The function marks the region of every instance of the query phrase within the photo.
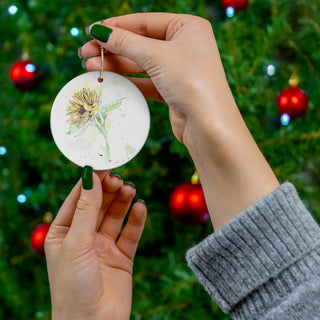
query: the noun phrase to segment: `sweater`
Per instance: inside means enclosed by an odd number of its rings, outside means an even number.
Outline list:
[[[290,182],[286,182],[277,189],[252,205],[234,219],[209,236],[200,243],[187,251],[186,258],[189,266],[205,289],[223,311],[230,314],[233,319],[244,320],[256,319],[285,320],[320,319],[320,231],[319,227],[300,199],[294,186]]]

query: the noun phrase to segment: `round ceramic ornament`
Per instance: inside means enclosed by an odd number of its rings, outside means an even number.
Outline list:
[[[80,75],[69,82],[61,89],[54,101],[51,113],[51,130],[56,145],[65,156],[74,163],[82,167],[89,165],[95,170],[104,170],[116,168],[126,163],[136,156],[143,146],[148,136],[150,125],[150,114],[146,100],[138,88],[126,78],[118,74],[104,71],[102,82],[99,77],[100,71],[94,71]]]

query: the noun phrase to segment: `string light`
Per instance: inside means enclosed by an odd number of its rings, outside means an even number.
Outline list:
[[[71,27],[70,34],[73,36],[78,36],[79,34],[79,29],[75,27],[73,27],[72,29]]]
[[[274,76],[276,71],[276,69],[274,65],[271,64],[267,66],[266,71],[268,76]]]
[[[22,194],[21,194],[17,196],[17,201],[22,204],[26,202],[27,200],[27,199],[26,195]]]
[[[17,13],[18,9],[17,6],[13,5],[11,5],[8,9],[9,14],[13,15]]]
[[[25,67],[25,69],[26,71],[31,73],[35,71],[36,71],[36,66],[34,64],[30,63],[28,63]]]
[[[230,6],[230,8],[229,6],[226,10],[226,13],[227,17],[232,18],[233,17],[235,12],[234,8]]]
[[[281,115],[281,123],[283,126],[287,126],[289,124],[290,120],[290,116],[287,114],[285,113]]]
[[[6,147],[2,146],[0,146],[0,156],[4,156],[7,152],[7,151]]]

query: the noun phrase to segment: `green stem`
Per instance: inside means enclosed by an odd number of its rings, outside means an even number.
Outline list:
[[[105,145],[105,154],[106,158],[110,161],[110,147],[108,141],[108,135],[103,122],[100,117],[97,117],[96,119],[97,127],[101,134],[104,136],[106,144]]]

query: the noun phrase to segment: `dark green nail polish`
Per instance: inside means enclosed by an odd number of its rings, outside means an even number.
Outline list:
[[[112,172],[109,174],[112,178],[112,176],[116,176],[120,178],[121,179],[122,179],[121,175],[119,173],[115,172]]]
[[[145,204],[145,201],[142,199],[138,199],[137,202],[141,202],[141,203]]]
[[[129,181],[125,181],[124,184],[126,185],[130,185],[134,188],[135,188],[135,184],[133,182]]]
[[[91,190],[93,187],[93,178],[92,176],[93,170],[91,166],[86,166],[83,168],[82,175],[82,179],[83,189],[87,190]]]
[[[90,35],[94,38],[102,42],[107,42],[113,30],[105,26],[98,24],[94,24],[96,25],[93,25],[90,31]]]

